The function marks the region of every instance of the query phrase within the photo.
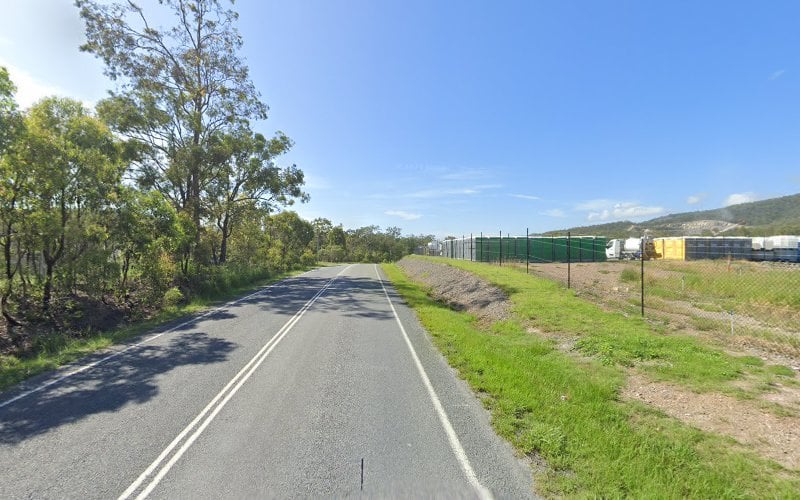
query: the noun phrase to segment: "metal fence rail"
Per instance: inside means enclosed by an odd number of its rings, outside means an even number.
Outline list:
[[[496,236],[472,236],[441,241],[440,255],[450,258],[482,262],[515,262],[522,263],[573,262],[601,262],[606,260],[605,249],[607,238],[594,236],[562,236],[556,237],[534,236],[513,236],[500,234]]]

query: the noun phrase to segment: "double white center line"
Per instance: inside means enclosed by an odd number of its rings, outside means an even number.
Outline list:
[[[205,407],[174,439],[134,482],[120,495],[119,500],[127,499],[135,496],[136,500],[146,498],[181,457],[192,445],[221,410],[265,360],[278,344],[311,307],[333,284],[335,280],[352,266],[348,266],[330,280],[310,299],[303,306],[293,317],[284,324],[281,328]]]

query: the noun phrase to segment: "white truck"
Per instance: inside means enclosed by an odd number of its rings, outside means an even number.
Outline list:
[[[639,260],[642,256],[642,238],[628,238],[626,239],[612,239],[607,242],[606,247],[606,258],[609,260]],[[645,239],[645,259],[649,259],[652,254],[650,247],[652,247],[652,243],[649,239]]]

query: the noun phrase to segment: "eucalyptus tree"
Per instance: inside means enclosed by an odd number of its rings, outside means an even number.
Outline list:
[[[88,0],[75,0],[85,23],[87,42],[80,48],[104,60],[106,74],[118,83],[117,90],[98,107],[101,114],[116,130],[135,142],[137,177],[141,187],[157,189],[172,200],[176,207],[188,214],[195,226],[198,242],[203,216],[202,198],[214,175],[213,146],[218,135],[247,125],[250,120],[266,118],[267,108],[249,77],[247,66],[238,53],[243,43],[235,25],[239,14],[224,6],[222,0],[159,0],[158,4],[166,9],[174,21],[173,25],[163,28],[154,24],[144,9],[132,1],[111,3]]]
[[[105,231],[100,213],[109,206],[112,192],[119,186],[124,166],[117,141],[104,123],[89,114],[82,103],[68,98],[45,98],[30,108],[26,117],[26,128],[18,153],[19,168],[28,169],[28,215],[29,230],[38,242],[45,269],[42,302],[43,309],[48,311],[52,295],[54,271],[58,263],[68,254],[79,256],[85,252],[87,243],[103,236]]]
[[[3,250],[4,272],[5,283],[0,296],[0,311],[8,323],[13,326],[20,323],[13,317],[8,309],[8,302],[13,290],[14,280],[22,259],[22,251],[13,252],[14,245],[20,242],[16,236],[17,226],[22,220],[20,207],[27,179],[27,168],[18,168],[14,160],[14,145],[24,131],[24,123],[14,97],[16,88],[9,76],[6,68],[0,66],[0,244]]]
[[[309,196],[301,190],[304,180],[303,172],[293,165],[281,168],[275,162],[277,158],[287,152],[292,147],[292,141],[279,131],[271,140],[258,133],[252,133],[247,127],[243,127],[221,138],[219,148],[222,158],[207,190],[208,198],[204,203],[220,234],[220,246],[218,260],[221,264],[227,261],[229,239],[233,232],[241,223],[246,214],[251,213],[253,207],[269,212],[273,211],[276,206],[285,206],[293,204],[295,197],[305,201]]]
[[[268,234],[273,244],[270,249],[271,255],[271,261],[280,263],[283,267],[288,269],[300,262],[303,255],[312,251],[309,247],[314,238],[314,229],[311,223],[299,217],[298,213],[291,211],[284,211],[270,217],[268,221]]]

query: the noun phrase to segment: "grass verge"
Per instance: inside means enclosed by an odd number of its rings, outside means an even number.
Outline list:
[[[63,334],[55,334],[44,336],[37,342],[35,353],[26,356],[8,355],[0,355],[0,392],[32,376],[52,370],[99,350],[140,335],[168,322],[198,314],[209,308],[231,300],[257,288],[301,272],[301,270],[260,279],[223,290],[218,290],[184,305],[167,307],[158,312],[154,317],[140,321],[109,331],[93,333],[81,338],[76,338]]]
[[[618,392],[626,377],[622,366],[627,360],[652,358],[652,353],[661,353],[662,359],[689,359],[674,372],[666,369],[666,378],[687,377],[701,386],[704,378],[728,380],[740,365],[705,369],[704,376],[693,376],[688,369],[703,360],[728,361],[693,343],[675,345],[657,341],[646,323],[634,320],[627,328],[623,323],[632,319],[601,311],[554,284],[508,269],[458,262],[456,266],[473,270],[506,290],[515,304],[515,318],[482,330],[470,315],[456,312],[429,297],[424,288],[408,279],[396,265],[384,265],[385,272],[434,338],[434,342],[474,390],[482,394],[496,430],[522,454],[541,456],[549,466],[537,474],[537,491],[546,496],[639,497],[679,498],[792,497],[800,490],[800,475],[741,448],[729,439],[697,431],[643,405],[618,401]],[[576,359],[558,351],[551,341],[527,333],[528,323],[553,330],[577,334],[589,340],[582,348],[599,356],[598,360]],[[687,349],[687,354],[672,354],[671,349]]]

